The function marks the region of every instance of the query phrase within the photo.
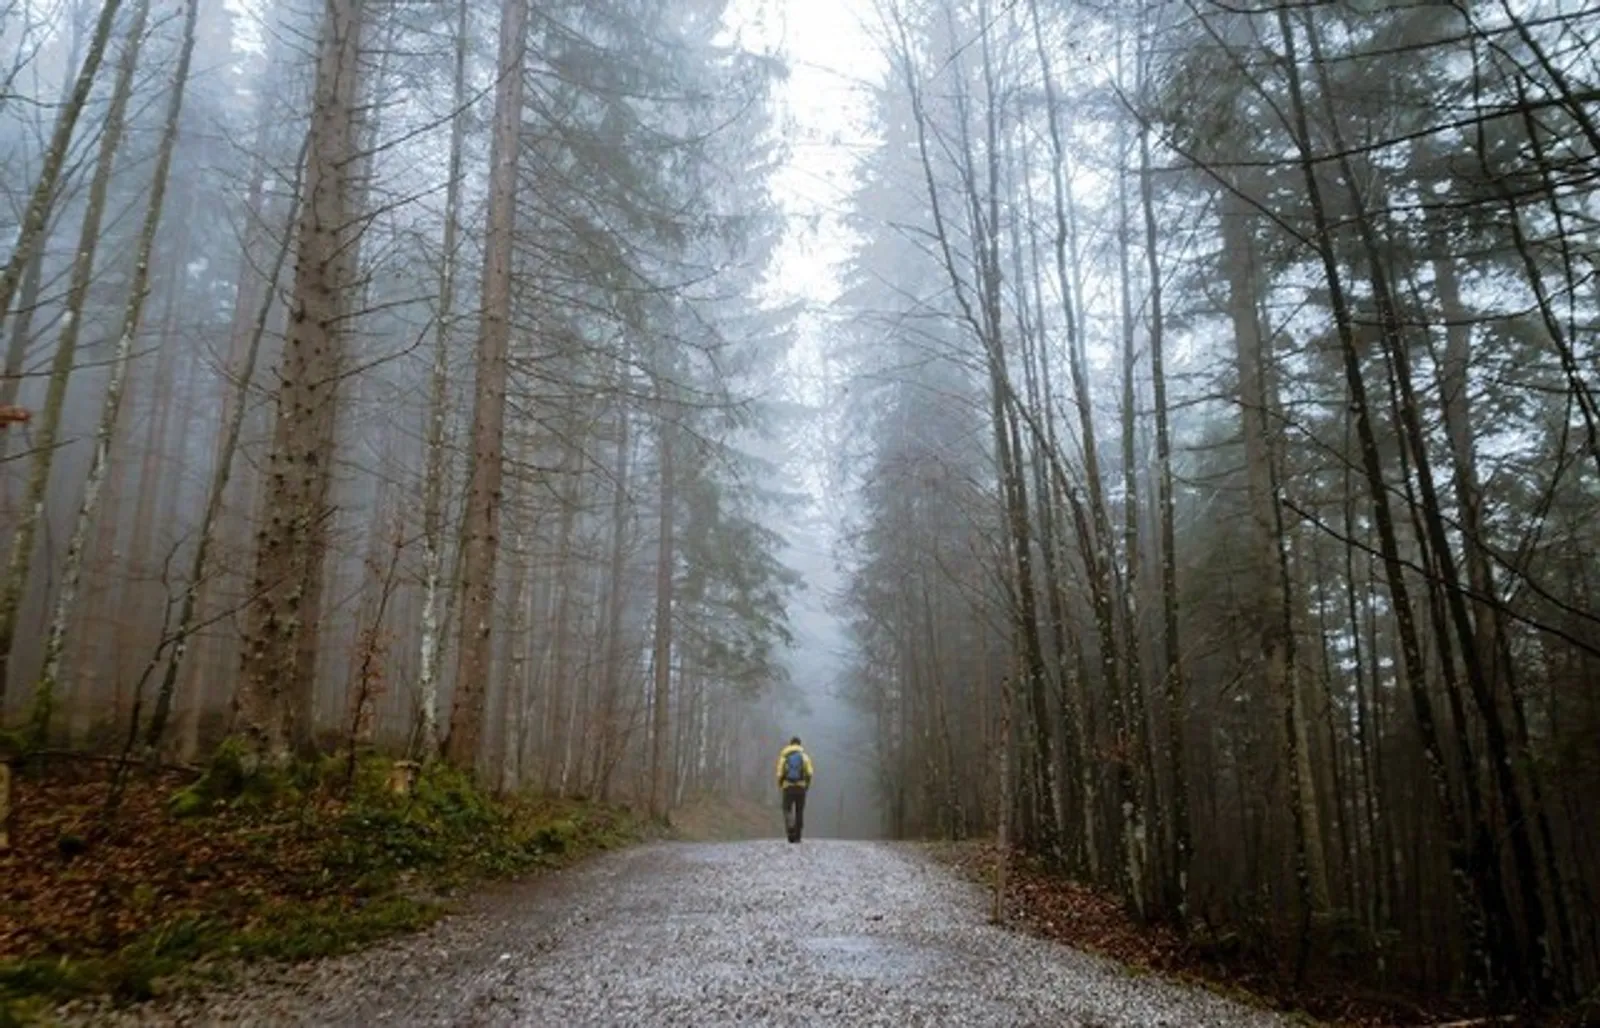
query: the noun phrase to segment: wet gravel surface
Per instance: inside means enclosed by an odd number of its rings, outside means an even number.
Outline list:
[[[83,1020],[94,1024],[406,1026],[577,1025],[1042,1025],[1084,1028],[1265,1028],[1289,1023],[1196,989],[1129,972],[1105,960],[985,924],[985,895],[909,847],[823,840],[792,846],[780,841],[715,844],[655,844],[608,856],[578,869],[482,895],[467,910],[423,933],[347,957],[294,968],[258,971],[234,990]]]

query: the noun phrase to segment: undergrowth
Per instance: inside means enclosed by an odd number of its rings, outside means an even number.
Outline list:
[[[551,868],[634,839],[637,829],[625,813],[580,802],[523,797],[493,798],[444,764],[425,769],[405,796],[389,790],[390,762],[372,757],[359,763],[350,779],[343,760],[297,765],[281,771],[251,772],[235,747],[223,746],[203,775],[189,782],[165,777],[134,786],[109,830],[98,822],[105,781],[44,779],[21,789],[15,848],[0,857],[0,1028],[27,1021],[65,999],[106,995],[129,1003],[215,977],[240,961],[301,960],[344,953],[389,935],[425,927],[446,911],[447,896],[474,883]]]

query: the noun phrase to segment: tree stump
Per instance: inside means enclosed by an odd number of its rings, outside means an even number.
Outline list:
[[[388,786],[391,792],[397,795],[406,796],[410,795],[420,772],[421,765],[417,761],[407,760],[395,761],[390,770],[388,781]]]

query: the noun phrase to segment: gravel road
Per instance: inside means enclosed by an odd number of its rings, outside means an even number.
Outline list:
[[[488,893],[430,931],[341,959],[262,974],[231,992],[123,1013],[120,1023],[177,1025],[651,1025],[1042,1025],[1084,1028],[1264,1028],[1288,1023],[1200,991],[1132,973],[1099,958],[987,925],[984,894],[910,848],[823,840],[790,846],[780,840],[729,844],[654,844],[603,857],[578,869]]]

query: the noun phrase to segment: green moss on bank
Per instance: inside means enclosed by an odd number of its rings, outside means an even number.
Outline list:
[[[0,1028],[29,1021],[62,1000],[106,994],[122,1002],[142,1000],[240,961],[310,959],[348,952],[388,936],[425,927],[447,911],[445,896],[475,884],[561,866],[637,839],[637,826],[625,812],[582,802],[488,795],[460,773],[440,764],[421,772],[408,796],[390,790],[391,762],[373,758],[358,763],[351,781],[341,760],[269,772],[251,771],[233,747],[224,746],[204,773],[193,781],[140,783],[130,792],[113,833],[96,833],[91,826],[104,783],[40,781],[25,791],[17,849],[0,858],[0,880],[16,872],[0,893]]]

